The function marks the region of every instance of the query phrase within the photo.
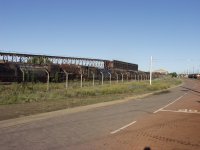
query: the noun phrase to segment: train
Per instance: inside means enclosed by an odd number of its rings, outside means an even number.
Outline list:
[[[199,79],[200,79],[200,74],[190,74],[189,73],[188,78]]]

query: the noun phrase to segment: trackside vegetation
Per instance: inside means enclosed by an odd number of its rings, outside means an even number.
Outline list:
[[[65,107],[71,107],[84,105],[91,104],[108,101],[115,100],[131,96],[133,96],[166,89],[177,85],[181,84],[182,80],[175,78],[165,77],[165,78],[153,80],[152,85],[149,85],[149,81],[142,81],[138,82],[136,81],[128,82],[124,81],[124,83],[117,83],[113,81],[110,86],[109,82],[102,85],[96,85],[93,87],[90,82],[85,82],[82,88],[75,86],[71,85],[71,88],[65,89],[65,83],[51,83],[49,86],[49,91],[46,91],[46,84],[42,83],[28,83],[20,84],[14,83],[10,85],[0,85],[0,105],[19,104],[31,103],[50,102],[64,103]]]

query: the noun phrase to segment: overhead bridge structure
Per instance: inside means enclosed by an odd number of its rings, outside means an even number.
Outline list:
[[[0,52],[0,60],[2,60],[4,62],[21,63],[38,64],[50,64],[48,63],[57,64],[69,64],[85,66],[92,67],[100,68],[104,68],[104,64],[109,60],[96,59],[84,58],[72,57],[54,56],[42,55],[30,54],[14,53]]]
[[[23,82],[27,81],[28,82],[32,81],[36,82],[38,81],[42,82],[46,82],[47,78],[51,82],[61,82],[65,80],[81,80],[81,82],[87,80],[99,80],[99,83],[103,84],[103,80],[111,80],[116,80],[118,83],[118,80],[124,81],[125,80],[137,80],[137,81],[149,79],[149,72],[139,71],[138,69],[138,65],[136,64],[121,61],[117,60],[93,59],[89,58],[69,57],[59,56],[54,56],[31,54],[14,53],[4,52],[0,52],[0,82]]]

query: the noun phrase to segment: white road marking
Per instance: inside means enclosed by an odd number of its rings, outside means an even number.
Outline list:
[[[172,104],[179,100],[187,94],[186,92],[185,94],[181,96],[174,101],[159,109],[154,112],[155,113],[156,113],[162,110]]]
[[[159,110],[162,111],[170,112],[181,113],[189,113],[196,114],[200,114],[200,112],[199,112],[196,110],[191,110],[187,111],[179,110],[178,111],[172,110]]]
[[[198,112],[198,110],[188,109],[180,109],[177,111],[186,112]]]
[[[114,134],[132,125],[137,122],[135,121],[132,122],[116,130],[111,132],[110,134]]]

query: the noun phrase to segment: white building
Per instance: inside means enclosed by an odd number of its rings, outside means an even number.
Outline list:
[[[160,69],[158,70],[153,71],[153,73],[159,73],[165,75],[169,74],[167,73],[169,72],[163,69]]]

